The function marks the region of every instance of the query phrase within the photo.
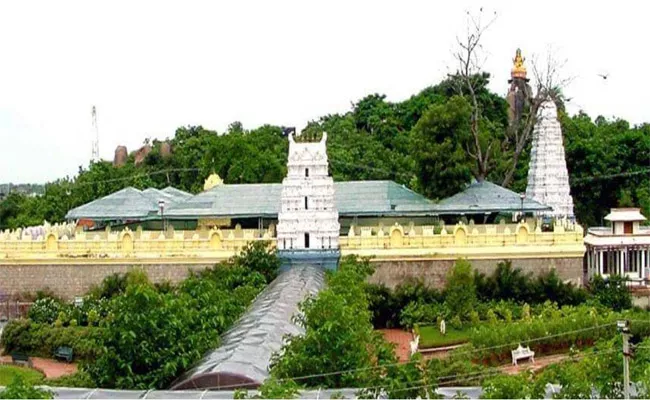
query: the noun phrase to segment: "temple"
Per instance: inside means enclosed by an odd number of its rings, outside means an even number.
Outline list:
[[[289,134],[289,151],[287,168],[288,172],[282,183],[281,200],[281,208],[278,215],[277,236],[277,245],[279,254],[285,268],[295,263],[316,263],[328,269],[335,269],[339,256],[339,238],[340,230],[339,217],[334,198],[334,181],[328,174],[328,161],[326,149],[327,134],[323,133],[322,139],[318,142],[297,143],[293,138],[293,134]]]
[[[526,196],[536,201],[552,207],[552,211],[543,213],[558,218],[574,219],[573,202],[570,192],[569,180],[565,157],[561,127],[557,117],[557,109],[554,101],[550,99],[540,105],[536,124],[533,131],[533,137],[526,192]]]

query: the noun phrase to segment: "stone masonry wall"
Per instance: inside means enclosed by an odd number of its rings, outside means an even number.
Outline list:
[[[26,293],[34,293],[39,290],[49,289],[62,298],[69,299],[85,294],[92,286],[100,283],[105,277],[114,273],[125,273],[134,268],[139,268],[146,272],[153,283],[168,281],[176,283],[184,279],[190,270],[198,270],[213,266],[215,263],[197,264],[149,264],[135,265],[131,264],[95,264],[55,265],[6,265],[0,264],[0,294],[8,295],[13,297]]]
[[[142,268],[153,282],[169,281],[176,283],[184,279],[190,270],[198,270],[213,266],[215,263],[195,264],[177,263],[173,264],[90,264],[60,265],[18,265],[0,264],[0,294],[15,296],[26,293],[33,293],[39,290],[50,289],[57,295],[67,299],[85,294],[91,286],[98,284],[107,276],[116,273],[125,273],[133,268]],[[436,287],[443,287],[448,272],[454,264],[453,260],[393,260],[374,262],[376,270],[369,282],[382,283],[392,288],[411,278],[422,278],[426,284]],[[561,279],[581,284],[583,275],[582,268],[582,258],[542,258],[540,259],[520,259],[513,261],[513,266],[534,274],[544,273],[552,269],[556,270]],[[500,260],[470,260],[473,267],[484,273],[489,274],[493,271]]]
[[[369,280],[372,283],[382,283],[391,288],[395,287],[406,280],[413,278],[421,278],[427,285],[439,288],[444,286],[447,274],[455,262],[454,260],[412,260],[392,261],[379,261],[373,262],[376,270]],[[517,259],[512,262],[513,267],[521,269],[526,273],[532,272],[535,276],[555,269],[561,279],[565,281],[570,281],[581,285],[583,280],[582,258],[538,258],[536,259]],[[473,268],[487,275],[491,274],[501,260],[492,259],[488,260],[469,260]]]

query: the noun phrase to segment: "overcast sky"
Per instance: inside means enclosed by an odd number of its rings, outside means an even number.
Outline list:
[[[637,1],[596,2],[592,1],[394,1],[203,1],[104,1],[83,1],[0,2],[0,182],[44,182],[76,173],[79,165],[87,165],[91,155],[91,107],[97,105],[101,158],[112,159],[118,143],[133,151],[147,138],[170,138],[177,127],[192,124],[222,131],[233,121],[241,121],[247,129],[266,123],[301,127],[318,116],[350,110],[350,103],[372,92],[385,93],[390,101],[399,101],[442,79],[454,62],[451,54],[456,36],[464,31],[466,10],[477,11],[481,5],[486,15],[497,11],[498,18],[484,38],[487,59],[484,69],[492,74],[491,89],[505,95],[514,51],[520,46],[529,64],[534,54],[544,55],[551,45],[558,58],[568,60],[564,75],[576,77],[564,93],[573,99],[569,111],[624,118],[634,123],[650,121],[648,28],[649,2]],[[606,81],[597,74],[610,74]]]

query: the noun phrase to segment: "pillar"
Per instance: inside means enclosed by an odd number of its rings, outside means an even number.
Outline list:
[[[598,255],[598,261],[599,274],[602,275],[603,275],[603,261],[604,255],[603,257],[603,252],[602,250],[597,253]]]

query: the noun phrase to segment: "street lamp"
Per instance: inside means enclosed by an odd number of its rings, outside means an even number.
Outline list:
[[[160,210],[162,223],[162,230],[165,231],[165,227],[164,212],[165,202],[164,200],[160,200],[159,199],[158,204]]]
[[[520,192],[521,207],[521,211],[520,222],[523,221],[524,217],[524,201],[526,197],[526,195],[523,191],[521,194]]]

